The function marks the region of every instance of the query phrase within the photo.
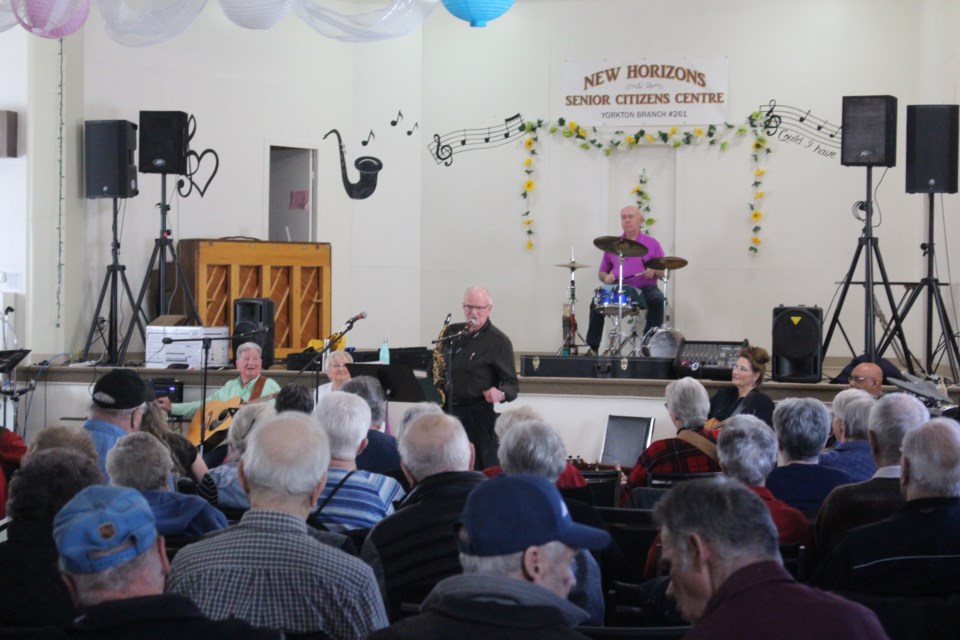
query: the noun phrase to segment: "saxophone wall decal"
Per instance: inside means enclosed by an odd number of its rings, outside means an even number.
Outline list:
[[[334,133],[338,139],[343,185],[350,199],[364,199],[373,194],[377,186],[378,174],[383,168],[383,162],[374,156],[361,156],[354,161],[354,166],[359,172],[359,178],[357,182],[351,182],[347,174],[344,143],[338,130],[334,128],[325,134],[324,139]]]

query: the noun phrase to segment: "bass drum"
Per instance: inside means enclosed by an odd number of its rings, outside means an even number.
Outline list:
[[[682,334],[674,328],[651,328],[644,336],[642,342],[642,352],[644,356],[658,358],[674,359],[684,338]]]

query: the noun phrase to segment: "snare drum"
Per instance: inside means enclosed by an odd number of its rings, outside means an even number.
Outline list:
[[[632,316],[639,314],[639,305],[633,299],[627,287],[626,286],[622,292],[618,292],[616,288],[601,287],[596,289],[593,302],[596,309],[601,313],[605,315],[615,315]]]

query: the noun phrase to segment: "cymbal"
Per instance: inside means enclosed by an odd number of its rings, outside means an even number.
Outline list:
[[[904,372],[906,380],[900,380],[893,378],[889,378],[889,382],[902,389],[922,398],[929,399],[948,404],[952,403],[952,399],[930,382]]]
[[[580,263],[573,261],[567,263],[557,264],[553,266],[564,268],[568,268],[572,271],[584,268],[588,268],[590,265]]]
[[[615,236],[602,236],[597,238],[593,241],[594,245],[599,249],[606,252],[615,253],[623,257],[642,257],[646,255],[648,251],[647,247],[637,241]]]
[[[659,258],[655,258],[645,261],[644,265],[649,268],[657,270],[674,270],[682,268],[688,265],[688,261],[682,258],[673,256],[667,256]]]

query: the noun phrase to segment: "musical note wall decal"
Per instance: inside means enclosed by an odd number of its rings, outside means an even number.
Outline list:
[[[491,148],[504,145],[517,138],[521,132],[523,125],[522,114],[518,113],[505,119],[502,123],[494,126],[465,129],[448,133],[444,135],[434,134],[432,142],[428,144],[428,148],[436,163],[451,166],[455,153]]]
[[[406,132],[408,136],[411,136],[413,133],[418,127],[418,123],[419,124],[417,121],[411,129]]]
[[[403,115],[401,110],[398,110],[397,118],[390,121],[391,126],[397,126],[402,119],[403,119]]]
[[[375,139],[375,135],[372,129],[371,129],[368,135],[368,138],[360,142],[363,146],[367,146],[371,140]]]
[[[771,99],[768,104],[759,106],[763,117],[762,125],[767,136],[775,137],[780,141],[794,145],[826,158],[836,158],[841,146],[841,126],[831,124],[828,120],[812,115],[812,109],[803,109],[787,105],[778,105],[775,99]]]

